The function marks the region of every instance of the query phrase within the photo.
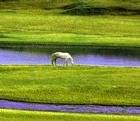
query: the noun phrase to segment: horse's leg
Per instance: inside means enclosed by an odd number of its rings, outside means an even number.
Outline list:
[[[68,66],[68,61],[69,60],[65,59],[65,65]]]
[[[54,65],[56,65],[56,59],[54,59]]]
[[[70,60],[70,64],[73,65],[73,63],[71,59]]]
[[[54,64],[54,60],[52,58],[51,61],[52,67]]]
[[[65,58],[64,61],[63,66],[65,66],[66,60],[65,62]]]
[[[54,61],[55,63],[55,59],[53,58],[51,58],[51,62],[52,66],[55,66]]]
[[[64,67],[66,64],[66,59],[64,59]]]
[[[52,66],[55,66],[56,64],[56,58],[51,58],[51,62]]]

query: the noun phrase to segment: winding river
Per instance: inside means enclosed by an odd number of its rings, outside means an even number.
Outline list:
[[[0,100],[0,108],[12,109],[25,110],[31,110],[42,111],[46,111],[67,112],[85,113],[95,113],[112,114],[140,114],[140,107],[136,107],[120,106],[108,106],[92,105],[62,105],[48,104],[44,104],[30,103],[20,102],[16,102],[5,100]]]

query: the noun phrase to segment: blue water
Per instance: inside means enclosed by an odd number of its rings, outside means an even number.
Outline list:
[[[140,114],[140,107],[134,107],[118,106],[108,106],[92,105],[63,105],[47,104],[43,104],[31,103],[17,102],[4,100],[0,100],[0,108],[14,109],[23,110],[30,110],[47,111],[53,111],[66,112],[89,113],[96,113],[113,114]]]
[[[93,52],[87,53],[89,52],[85,53],[85,52],[83,53],[79,52],[81,53],[76,52],[78,53],[71,54],[74,59],[74,63],[78,65],[86,65],[103,66],[123,66],[136,67],[140,67],[140,57],[135,57],[126,55],[110,54],[104,54],[96,52],[97,53],[91,53]],[[43,53],[35,51],[36,52],[28,51],[8,50],[4,49],[0,49],[0,64],[50,64],[50,53],[44,52]],[[63,64],[63,60],[59,60],[58,59],[57,64]]]

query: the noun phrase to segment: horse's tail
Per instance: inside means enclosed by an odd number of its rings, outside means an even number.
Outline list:
[[[53,66],[54,59],[54,55],[52,53],[51,58],[51,63]]]

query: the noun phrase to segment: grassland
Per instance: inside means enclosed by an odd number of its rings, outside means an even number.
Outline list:
[[[140,10],[140,4],[139,0],[104,0],[100,1],[96,0],[85,0],[87,1],[83,0],[34,0],[36,1],[30,0],[1,0],[0,3],[0,9],[6,9],[17,10],[26,9],[33,10],[31,9],[39,10],[37,9],[44,10],[61,9],[62,9],[64,12],[63,7],[72,5],[74,6],[70,6],[74,8],[75,7],[80,7],[80,9],[82,9],[83,5],[91,7],[96,7],[100,8],[107,7],[119,7],[135,10]],[[82,6],[80,6],[81,4]]]
[[[11,43],[13,43],[16,47],[19,44],[69,44],[86,44],[96,46],[113,46],[140,47],[140,4],[139,0],[66,0],[0,0],[0,46],[4,47]],[[4,66],[0,65],[0,99],[6,99],[20,101],[45,103],[76,104],[92,104],[115,105],[140,105],[140,83],[139,79],[140,68],[100,67],[77,66],[69,67],[34,66]],[[100,115],[78,114],[47,112],[24,111],[0,109],[0,121],[8,121],[6,120],[14,121],[46,121],[94,121],[140,121],[140,117],[138,116]]]
[[[0,110],[0,120],[3,121],[8,121],[6,120],[15,121],[20,121],[18,120],[23,121],[140,121],[140,116],[124,115],[108,115],[92,114],[79,114],[69,113],[47,112],[28,111],[11,110],[1,109]]]
[[[0,99],[5,99],[30,102],[48,103],[71,104],[91,104],[114,105],[140,105],[140,84],[139,79],[140,69],[138,68],[108,67],[98,67],[80,66],[64,67],[58,66],[60,67],[42,66],[12,66],[0,66]]]
[[[43,43],[43,44],[52,43],[52,44],[56,43],[61,44],[59,43],[70,44],[88,44],[96,46],[121,46],[136,47],[140,47],[140,28],[139,30],[140,22],[140,17],[138,16],[129,16],[125,17],[121,16],[114,17],[114,16],[73,16],[67,15],[63,16],[57,15],[48,15],[42,14],[44,15],[36,14],[36,12],[33,16],[32,13],[26,13],[28,14],[20,13],[16,13],[0,12],[0,16],[4,19],[0,19],[0,43],[25,43],[29,44],[32,43],[36,44]]]
[[[34,2],[30,0],[16,1],[17,0],[10,1],[8,0],[4,2],[0,2],[0,17],[3,19],[0,19],[0,43],[14,43],[41,44],[39,43],[48,44],[46,43],[57,44],[88,44],[96,46],[119,46],[136,47],[140,47],[140,28],[139,30],[140,22],[140,18],[139,14],[135,14],[131,13],[128,17],[127,13],[129,9],[133,10],[140,11],[140,2],[137,0],[120,1],[112,0],[104,0],[99,2],[98,0],[89,0],[85,2],[84,1],[66,0],[67,1],[59,0],[53,1],[49,0],[45,1],[46,0],[39,0]],[[93,11],[97,8],[100,12],[100,8],[104,10],[110,8],[104,14],[100,13],[96,13],[95,15],[90,15],[90,12],[84,14],[83,11]],[[111,8],[119,10],[117,11],[113,11],[114,14],[108,13],[113,10]],[[120,12],[127,15],[123,16],[120,14]],[[93,10],[84,10],[87,8]],[[76,11],[69,11],[71,10],[75,10],[76,7]],[[127,11],[123,11],[124,8]],[[77,15],[77,10],[79,15]]]

